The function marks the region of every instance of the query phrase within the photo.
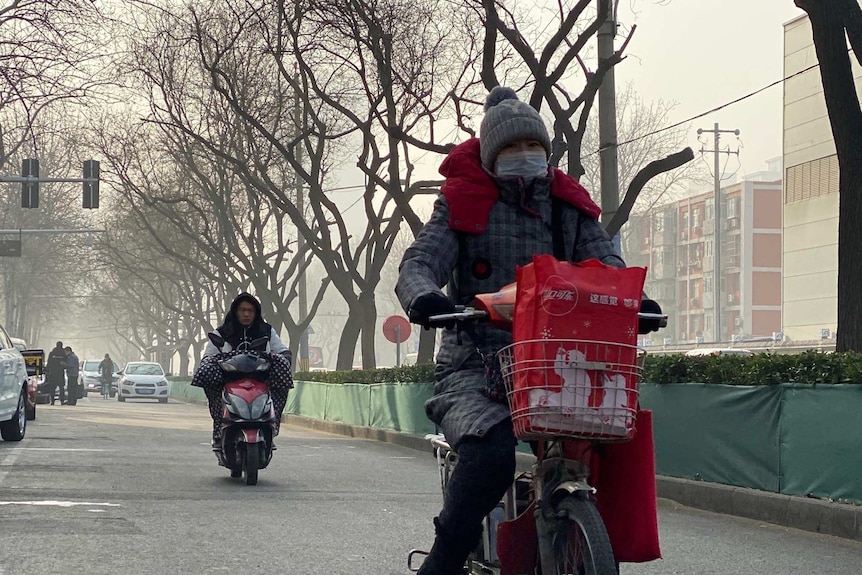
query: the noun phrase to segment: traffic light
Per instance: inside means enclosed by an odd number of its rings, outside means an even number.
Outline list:
[[[83,186],[83,208],[88,209],[94,209],[99,208],[99,187],[100,165],[99,161],[93,160],[87,160],[83,162],[83,176],[84,180],[93,179],[96,181],[84,181]]]
[[[26,181],[22,182],[22,189],[21,204],[22,208],[38,208],[39,202],[39,184],[38,180],[39,174],[39,159],[23,159],[21,174],[22,178],[33,177],[37,179],[34,181]]]

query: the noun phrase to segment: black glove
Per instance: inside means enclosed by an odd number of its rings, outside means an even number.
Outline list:
[[[646,334],[652,332],[657,331],[667,323],[660,319],[651,319],[639,318],[638,325],[638,334]],[[640,312],[655,314],[663,314],[660,306],[656,301],[649,299],[642,299],[641,302]]]
[[[429,324],[429,317],[436,315],[451,313],[456,311],[455,307],[451,300],[441,292],[432,292],[416,298],[409,310],[408,315],[410,322],[421,325],[427,329],[431,327]],[[452,322],[447,322],[443,325],[448,329],[454,326],[454,321]]]

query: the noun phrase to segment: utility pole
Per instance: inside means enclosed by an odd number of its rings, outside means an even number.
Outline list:
[[[299,265],[301,275],[298,284],[299,321],[304,322],[308,315],[307,292],[307,283],[304,269]],[[309,370],[309,338],[308,327],[300,334],[299,357],[299,370],[304,372]],[[295,176],[295,185],[297,197],[296,204],[300,214],[304,219],[304,195],[301,176],[297,170]],[[294,115],[297,134],[300,132],[302,107],[298,91],[294,100]],[[298,257],[304,258],[305,241],[303,233],[297,229],[297,251]],[[294,149],[295,159],[298,165],[302,163],[302,141],[298,140]],[[295,83],[298,87],[299,76],[294,74]]]
[[[698,129],[696,134],[709,133],[714,134],[714,150],[701,149],[701,153],[714,153],[714,208],[713,212],[714,224],[714,244],[713,248],[714,262],[713,276],[714,330],[714,342],[721,342],[721,298],[722,294],[721,287],[721,281],[723,276],[721,272],[721,226],[723,222],[721,207],[721,184],[719,154],[739,154],[739,150],[733,151],[719,149],[720,133],[732,133],[738,136],[741,132],[737,129],[733,130],[721,130],[716,122],[712,130],[704,129]]]
[[[619,207],[618,156],[615,96],[615,83],[614,66],[606,72],[598,91],[599,131],[600,186],[602,215],[600,220],[605,227],[611,222]],[[599,0],[599,11],[606,10],[607,18],[597,32],[598,48],[598,62],[607,61],[614,53],[614,40],[616,33],[616,25],[613,0]],[[613,239],[618,251],[620,251],[619,234],[615,234]]]

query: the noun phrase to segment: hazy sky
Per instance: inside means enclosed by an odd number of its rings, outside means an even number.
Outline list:
[[[791,0],[620,0],[619,19],[624,35],[633,23],[638,26],[627,50],[629,57],[617,67],[617,86],[631,79],[644,101],[660,99],[676,101],[677,107],[673,110],[671,121],[681,121],[734,100],[781,79],[783,72],[783,24],[803,13]],[[701,146],[697,139],[696,128],[712,128],[717,121],[722,129],[739,129],[742,146],[740,175],[766,169],[765,160],[781,155],[782,143],[782,88],[779,84],[755,96],[694,121],[689,142],[697,155]],[[736,137],[729,133],[724,141],[736,150]]]

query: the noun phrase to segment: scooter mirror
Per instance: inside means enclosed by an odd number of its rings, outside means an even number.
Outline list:
[[[210,341],[219,349],[220,349],[224,346],[225,342],[224,338],[219,334],[215,332],[210,332],[207,334]]]

